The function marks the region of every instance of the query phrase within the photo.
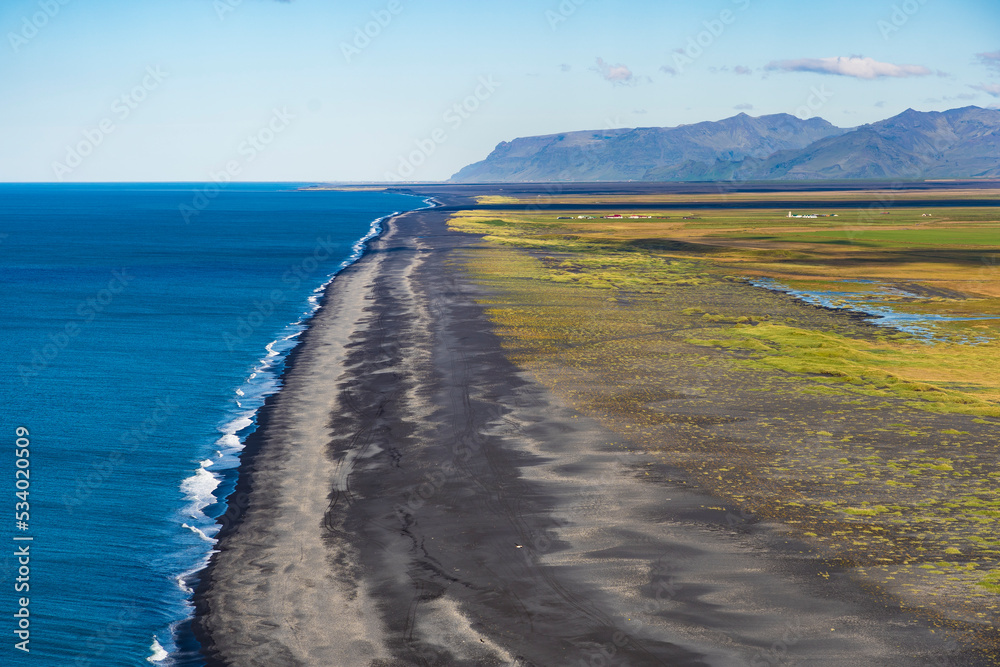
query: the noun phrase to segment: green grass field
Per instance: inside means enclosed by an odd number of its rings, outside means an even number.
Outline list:
[[[997,623],[1000,615],[1000,545],[994,526],[1000,515],[1000,363],[1000,230],[1000,214],[985,209],[896,212],[868,223],[844,217],[788,221],[787,211],[704,211],[691,220],[555,220],[559,213],[494,215],[469,210],[452,216],[452,228],[484,236],[487,248],[467,255],[466,265],[492,296],[485,303],[510,356],[566,401],[622,436],[622,445],[656,453],[725,506],[778,521],[821,554],[922,613],[939,614],[943,622]],[[931,343],[890,328],[878,328],[837,312],[807,307],[784,295],[746,284],[745,277],[772,277],[798,289],[832,289],[861,294],[872,286],[843,280],[873,280],[923,297],[885,296],[899,310],[994,315],[998,318],[950,325],[956,333],[975,332],[981,344]]]

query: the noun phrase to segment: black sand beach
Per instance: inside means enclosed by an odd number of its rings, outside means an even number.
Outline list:
[[[745,516],[735,523],[710,508],[716,501],[678,484],[657,459],[615,448],[616,437],[563,404],[507,358],[478,299],[489,297],[465,275],[455,253],[476,252],[478,238],[449,231],[441,209],[396,216],[362,259],[335,280],[286,372],[284,388],[263,409],[260,428],[247,444],[241,475],[215,555],[197,590],[195,627],[210,666],[565,665],[978,665],[981,659],[964,654],[931,624],[874,597],[849,577],[810,556],[776,527]],[[446,206],[465,203],[443,194]]]

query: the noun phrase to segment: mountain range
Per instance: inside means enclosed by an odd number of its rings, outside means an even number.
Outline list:
[[[780,180],[970,178],[1000,178],[1000,110],[972,106],[941,112],[920,112],[910,109],[892,118],[854,128],[839,128],[820,118],[802,119],[785,113],[753,117],[743,113],[727,119],[666,128],[646,128],[582,131],[522,138],[500,143],[486,159],[465,167],[450,179],[455,182],[646,181]]]

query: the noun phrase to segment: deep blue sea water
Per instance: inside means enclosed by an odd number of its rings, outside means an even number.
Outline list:
[[[186,222],[178,207],[193,204],[197,185],[0,185],[0,331],[4,361],[0,448],[0,665],[100,665],[199,665],[184,622],[191,612],[186,577],[205,563],[211,549],[219,498],[232,491],[241,439],[253,429],[255,412],[267,394],[276,390],[284,359],[316,304],[319,289],[353,256],[378,217],[424,205],[418,198],[378,193],[303,192],[288,184],[231,184]],[[16,526],[16,427],[30,431],[30,504],[27,531]],[[30,656],[15,648],[19,597],[28,597]],[[19,570],[15,550],[30,545],[30,592],[15,592]]]

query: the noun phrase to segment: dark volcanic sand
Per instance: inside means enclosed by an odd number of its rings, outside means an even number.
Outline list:
[[[237,523],[223,531],[217,552],[197,594],[196,630],[211,664],[239,667],[449,665],[873,665],[976,664],[915,618],[876,602],[850,580],[833,570],[828,581],[816,575],[822,567],[766,525],[740,534],[720,523],[719,513],[702,509],[717,502],[645,474],[652,457],[620,454],[603,428],[565,407],[507,360],[477,299],[486,296],[462,272],[453,250],[477,248],[478,238],[447,231],[443,212],[425,211],[400,215],[360,262],[337,278],[287,372],[284,389],[268,403],[244,459],[238,496],[229,503]]]

